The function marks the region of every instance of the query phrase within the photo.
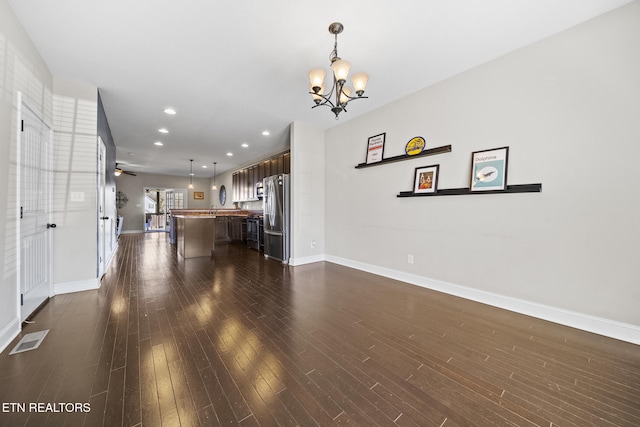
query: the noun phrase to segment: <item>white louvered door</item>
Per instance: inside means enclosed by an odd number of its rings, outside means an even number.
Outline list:
[[[51,295],[51,234],[56,225],[50,223],[51,199],[51,145],[51,128],[41,119],[39,114],[22,101],[21,106],[21,129],[19,141],[20,161],[19,193],[20,197],[20,239],[21,243],[20,266],[21,319],[24,320]]]

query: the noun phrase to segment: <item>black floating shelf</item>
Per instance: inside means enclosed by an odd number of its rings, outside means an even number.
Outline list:
[[[414,155],[407,155],[407,154],[386,158],[378,162],[372,163],[362,163],[355,166],[356,169],[377,166],[384,164],[413,159],[422,157],[435,155],[444,153],[451,152],[451,144],[446,146],[436,147],[435,148],[427,149],[418,154]]]
[[[438,189],[437,192],[431,193],[419,193],[417,194],[412,191],[408,191],[400,192],[396,197],[412,197],[435,196],[460,195],[473,195],[490,194],[513,193],[525,193],[542,192],[542,186],[541,182],[536,184],[532,184],[510,185],[504,190],[478,191],[473,192],[468,188],[442,189]]]

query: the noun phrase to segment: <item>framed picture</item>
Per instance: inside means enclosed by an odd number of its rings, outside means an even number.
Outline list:
[[[414,186],[413,192],[416,194],[429,193],[433,193],[437,192],[438,179],[439,169],[439,165],[433,165],[429,166],[418,167],[415,169]]]
[[[475,192],[483,191],[502,190],[506,189],[507,181],[508,147],[502,147],[493,149],[473,152],[472,159],[470,185],[470,191]]]
[[[204,192],[194,192],[194,199],[199,200],[203,200],[204,198]]]
[[[373,136],[368,139],[367,151],[366,162],[367,164],[379,162],[383,160],[384,148],[386,133],[384,133],[377,135]]]

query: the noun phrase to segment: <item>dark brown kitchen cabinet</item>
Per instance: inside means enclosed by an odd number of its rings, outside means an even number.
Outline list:
[[[233,202],[239,201],[240,199],[240,191],[239,178],[239,174],[235,172],[232,176],[232,189],[233,199],[232,197]]]
[[[218,216],[215,220],[215,242],[222,242],[230,240],[229,229],[229,217],[222,216]]]
[[[258,200],[258,195],[256,189],[257,185],[266,177],[283,173],[290,173],[290,153],[286,152],[245,168],[232,174],[232,182],[233,188],[232,193],[234,202],[253,201]]]
[[[264,174],[263,178],[266,177],[273,175],[273,174],[271,171],[271,162],[270,160],[266,160],[261,164],[263,164],[264,170]]]
[[[284,168],[283,167],[283,156],[279,156],[272,159],[272,168],[275,168],[275,173],[273,174],[279,174],[283,173]]]
[[[285,174],[289,174],[290,172],[290,153],[288,152],[284,154],[283,155],[283,173]]]

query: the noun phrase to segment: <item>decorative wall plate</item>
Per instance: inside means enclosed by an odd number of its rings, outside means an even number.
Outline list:
[[[224,185],[223,184],[220,188],[219,193],[219,200],[221,205],[225,205],[226,201],[226,189]]]
[[[425,149],[426,143],[424,138],[419,136],[413,138],[407,143],[405,147],[405,151],[407,155],[415,155],[420,153]]]
[[[116,194],[116,205],[118,209],[122,209],[125,206],[129,199],[127,198],[126,194],[119,190]]]

